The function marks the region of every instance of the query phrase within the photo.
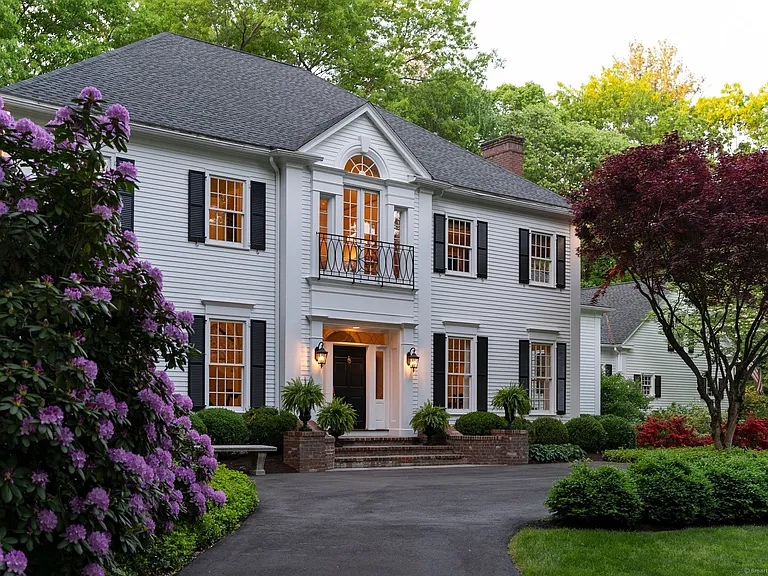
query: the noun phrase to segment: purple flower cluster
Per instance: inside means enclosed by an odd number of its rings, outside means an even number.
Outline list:
[[[164,334],[169,337],[183,344],[187,344],[189,340],[189,335],[187,331],[179,328],[179,327],[173,324],[167,324],[164,328]]]
[[[47,473],[43,471],[37,471],[32,473],[31,479],[34,484],[39,485],[45,487],[49,480],[49,477]]]
[[[57,406],[48,406],[38,411],[38,418],[41,424],[56,425],[62,425],[64,415],[61,408]]]
[[[111,302],[112,295],[109,289],[105,287],[101,286],[95,286],[97,287],[92,287],[87,290],[88,293],[94,301]]]
[[[116,409],[116,403],[113,394],[109,391],[98,392],[93,400],[93,404],[95,408],[102,410],[111,411]]]
[[[32,213],[36,213],[38,209],[38,205],[37,201],[33,198],[22,198],[17,201],[16,209],[20,212]]]
[[[126,402],[120,402],[116,403],[116,411],[118,415],[122,418],[124,418],[128,416],[128,406]]]
[[[102,488],[96,487],[89,492],[86,497],[86,503],[96,506],[99,510],[106,511],[109,506],[110,501],[108,493]]]
[[[92,212],[97,215],[101,216],[105,220],[110,220],[113,215],[112,209],[105,205],[98,204],[93,206]]]
[[[81,91],[78,97],[81,99],[95,101],[104,99],[103,98],[102,94],[98,88],[92,87],[84,87]]]
[[[96,363],[83,357],[71,358],[70,363],[73,367],[82,369],[87,379],[90,383],[94,382],[98,374],[98,367]]]
[[[61,444],[67,446],[72,443],[74,439],[74,435],[73,431],[69,428],[65,427],[61,427],[58,431],[58,438]]]
[[[1,201],[0,202],[0,216],[2,216],[8,213],[9,209],[7,204]]]
[[[14,129],[19,136],[30,136],[31,140],[30,147],[35,150],[52,150],[54,140],[52,134],[42,127],[36,124],[27,118],[22,118],[14,123]]]
[[[28,561],[24,553],[19,550],[11,550],[5,554],[4,559],[6,572],[10,574],[16,574],[20,575],[24,573],[27,567]]]
[[[86,531],[85,527],[79,524],[71,524],[66,529],[65,536],[66,540],[70,543],[75,543],[84,540],[86,537]]]
[[[87,458],[86,453],[81,449],[74,449],[70,454],[70,456],[72,463],[75,468],[80,469],[84,468]]]
[[[114,424],[109,420],[103,419],[98,422],[98,434],[101,439],[105,441],[109,440],[113,437],[114,433]]]
[[[116,167],[116,172],[122,176],[125,179],[132,182],[136,180],[137,176],[137,172],[136,168],[134,164],[130,162],[120,162]]]
[[[82,296],[83,292],[80,288],[73,288],[69,287],[64,289],[63,293],[65,298],[70,299],[68,300],[75,301],[79,300]]]
[[[188,326],[192,326],[194,322],[194,316],[191,311],[184,310],[177,313],[177,318],[183,325]]]
[[[82,572],[82,576],[105,576],[104,569],[99,564],[95,563],[91,563],[86,565]]]
[[[39,528],[43,532],[53,532],[58,524],[58,519],[56,515],[52,510],[45,509],[41,510],[37,513],[37,520]]]
[[[103,532],[95,531],[88,535],[87,542],[94,554],[99,557],[103,557],[107,555],[111,541],[111,535],[107,532]]]

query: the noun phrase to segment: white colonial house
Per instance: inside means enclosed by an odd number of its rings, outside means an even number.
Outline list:
[[[196,406],[221,406],[240,411],[259,405],[279,405],[281,385],[293,377],[315,377],[329,398],[342,395],[358,409],[358,428],[392,436],[412,435],[409,422],[415,408],[428,400],[446,406],[452,415],[487,409],[495,390],[515,380],[529,388],[534,413],[567,418],[598,409],[599,373],[591,372],[582,398],[580,266],[569,207],[563,199],[505,168],[522,171],[522,140],[508,136],[484,145],[485,160],[299,68],[172,34],[163,34],[0,90],[11,113],[43,121],[88,85],[99,87],[108,102],[122,102],[131,112],[133,133],[128,152],[110,160],[135,162],[140,182],[134,197],[124,199],[123,224],[138,234],[141,255],[163,269],[166,297],[196,315],[194,342],[205,354],[185,371],[171,373],[178,389],[188,392]]]

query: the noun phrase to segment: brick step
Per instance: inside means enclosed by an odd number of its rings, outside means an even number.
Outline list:
[[[356,437],[341,436],[339,442],[344,446],[355,446],[360,445],[364,446],[381,445],[412,445],[421,443],[417,437],[374,437],[372,436]]]
[[[442,453],[452,453],[452,449],[446,445],[437,445],[407,444],[402,443],[398,444],[385,444],[367,445],[361,444],[345,445],[336,448],[336,456],[363,456],[370,455],[374,456],[397,455],[431,454]]]
[[[382,467],[423,466],[450,465],[463,464],[463,459],[461,455],[452,453],[438,453],[436,454],[392,455],[362,456],[336,456],[335,461],[335,468],[359,468]]]

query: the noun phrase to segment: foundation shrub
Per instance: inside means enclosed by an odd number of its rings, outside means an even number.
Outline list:
[[[491,412],[482,412],[478,411],[469,413],[457,418],[454,428],[463,435],[475,436],[486,435],[490,435],[492,430],[497,429],[506,429],[508,424],[504,418]]]
[[[540,417],[533,421],[529,431],[530,437],[529,441],[533,444],[569,444],[569,436],[568,431],[564,424],[558,419],[547,417]]]
[[[599,418],[599,421],[606,433],[606,440],[604,446],[604,450],[610,449],[633,448],[636,446],[636,433],[635,426],[625,419],[614,415],[604,415]]]
[[[249,443],[276,446],[280,454],[283,449],[283,432],[299,430],[300,422],[296,415],[286,410],[278,410],[272,407],[261,407],[251,409],[245,413],[243,419],[249,435]]]
[[[230,445],[247,444],[249,440],[249,435],[242,415],[225,408],[207,408],[197,413],[207,429],[213,445]]]
[[[607,441],[607,434],[597,417],[590,415],[582,415],[567,422],[565,426],[568,431],[568,435],[571,443],[579,446],[588,453],[597,453],[603,450]]]

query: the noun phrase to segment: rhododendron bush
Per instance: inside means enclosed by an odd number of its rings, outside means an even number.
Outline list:
[[[171,380],[160,367],[182,367],[189,351],[188,332],[193,319],[189,312],[178,312],[163,296],[161,271],[138,258],[136,236],[119,228],[120,191],[132,192],[137,178],[134,166],[125,162],[111,169],[101,154],[105,148],[123,152],[130,133],[128,111],[117,103],[103,109],[101,94],[94,88],[85,88],[71,106],[61,108],[45,129],[24,118],[16,120],[0,106],[0,209],[0,503],[0,574],[67,574],[100,575],[113,568],[115,555],[137,551],[154,535],[171,529],[176,520],[204,514],[207,506],[225,500],[207,484],[217,466],[209,439],[190,429],[190,399],[175,393]]]

